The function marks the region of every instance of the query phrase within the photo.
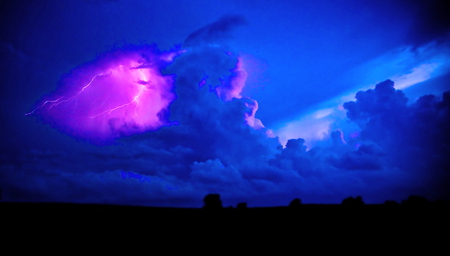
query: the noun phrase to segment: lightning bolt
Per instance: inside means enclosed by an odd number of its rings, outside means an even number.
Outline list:
[[[84,86],[73,96],[69,98],[63,100],[64,96],[61,97],[55,100],[50,100],[46,101],[39,106],[34,109],[30,112],[24,115],[28,115],[32,114],[39,109],[49,104],[50,104],[49,110],[50,109],[63,103],[66,103],[74,100],[90,86],[98,76],[107,76],[112,74],[111,68],[106,74],[102,72],[92,77],[88,84]],[[129,68],[132,69],[137,69],[141,74],[140,80],[137,82],[140,86],[139,91],[134,97],[132,101],[102,112],[102,113],[89,117],[94,118],[107,113],[109,114],[115,110],[125,107],[133,103],[136,103],[136,107],[139,103],[139,99],[143,92],[147,88],[143,85],[148,84],[146,74],[139,68]],[[118,68],[123,68],[123,65],[119,65]],[[107,99],[101,104],[103,106]],[[137,116],[136,108],[135,109],[135,115]]]
[[[134,96],[133,100],[129,102],[113,108],[107,110],[102,112],[99,114],[89,117],[90,118],[94,118],[100,116],[104,114],[109,114],[116,110],[130,105],[134,103],[136,103],[135,108],[135,116],[137,116],[137,111],[136,113],[137,106],[139,103],[139,99],[142,94],[145,90],[147,90],[145,86],[144,85],[140,85],[139,92]]]
[[[53,103],[57,102],[62,98],[64,97],[61,97],[55,100],[50,100],[46,101],[42,104],[30,112],[25,114],[25,115],[29,115],[32,114],[38,109],[44,106],[48,103]]]
[[[105,73],[100,73],[92,77],[92,78],[88,84],[81,88],[81,90],[75,95],[67,99],[63,100],[61,100],[64,96],[61,97],[55,100],[50,100],[46,101],[42,104],[34,109],[30,112],[25,114],[25,115],[29,115],[32,114],[39,109],[43,107],[49,103],[51,104],[49,108],[50,109],[62,103],[66,103],[71,101],[75,99],[86,89],[90,86],[97,77],[105,75],[103,74]]]
[[[85,139],[95,144],[109,143],[117,138],[143,132],[152,131],[168,124],[166,117],[159,114],[162,110],[167,111],[170,104],[176,97],[174,90],[175,75],[165,75],[160,71],[172,62],[175,56],[180,55],[178,50],[176,54],[161,52],[151,45],[137,48],[133,46],[117,49],[104,53],[101,57],[71,70],[71,72],[60,79],[57,90],[35,103],[26,115],[40,116],[42,121],[63,132],[73,137]]]
[[[137,107],[139,103],[139,99],[144,91],[148,90],[145,85],[149,83],[146,75],[141,68],[129,68],[135,70],[137,69],[140,73],[139,81],[136,82],[139,87],[139,89],[138,93],[134,96],[132,101],[104,111],[96,115],[89,117],[90,118],[94,118],[100,116],[104,114],[110,114],[114,111],[128,106],[134,103],[136,103],[134,113],[135,111],[135,116],[137,116]],[[118,67],[123,67],[122,65]]]

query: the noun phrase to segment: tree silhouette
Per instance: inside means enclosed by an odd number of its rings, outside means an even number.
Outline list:
[[[341,204],[344,205],[355,206],[360,205],[364,205],[364,203],[361,196],[357,196],[356,198],[350,197],[344,199]]]
[[[404,205],[413,206],[423,206],[428,205],[431,203],[425,198],[420,196],[414,195],[410,195],[407,199],[402,201],[403,206]]]
[[[296,209],[298,209],[301,205],[301,199],[297,198],[296,198],[292,200],[289,205],[289,208]]]
[[[205,196],[203,200],[204,201],[204,205],[203,208],[206,209],[221,209],[223,208],[222,203],[220,199],[220,195],[218,194],[209,194]]]

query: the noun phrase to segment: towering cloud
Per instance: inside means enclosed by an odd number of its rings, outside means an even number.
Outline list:
[[[97,60],[75,69],[62,80],[60,89],[43,100],[32,113],[42,115],[47,122],[73,136],[99,142],[117,139],[118,144],[59,152],[31,150],[20,155],[1,155],[1,183],[4,199],[8,201],[43,201],[86,202],[165,206],[201,206],[203,196],[212,193],[220,193],[225,206],[245,201],[252,205],[285,205],[296,197],[302,198],[302,202],[337,203],[349,196],[361,195],[366,203],[380,203],[387,199],[400,200],[417,193],[430,199],[449,199],[449,162],[450,94],[446,93],[440,98],[428,94],[410,105],[402,92],[394,88],[394,83],[390,80],[377,84],[376,88],[356,93],[356,101],[344,103],[349,121],[357,123],[360,129],[350,136],[340,131],[333,131],[328,145],[307,149],[303,138],[292,138],[283,146],[256,117],[258,103],[242,94],[246,73],[239,58],[222,42],[232,27],[245,23],[240,16],[227,16],[191,34],[180,49],[163,53],[153,46],[125,48],[108,53]]]
[[[386,152],[384,157],[391,169],[398,168],[423,181],[422,186],[430,196],[448,196],[449,174],[450,161],[448,161],[450,137],[446,131],[449,127],[450,116],[449,101],[449,92],[444,93],[441,99],[433,95],[427,95],[420,98],[413,104],[407,106],[407,99],[401,91],[394,89],[392,81],[388,80],[376,85],[375,89],[356,93],[357,102],[345,102],[344,107],[348,110],[347,114],[350,120],[358,123],[362,129],[359,140],[364,145],[371,145],[370,149],[375,147],[374,152]],[[360,146],[359,150],[364,146]]]

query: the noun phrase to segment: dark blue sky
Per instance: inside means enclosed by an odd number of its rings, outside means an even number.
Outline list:
[[[221,192],[225,203],[234,204],[241,201],[262,205],[285,204],[295,197],[303,198],[305,202],[339,202],[344,197],[361,195],[369,202],[381,202],[387,199],[399,200],[414,192],[434,199],[447,197],[448,174],[444,171],[448,164],[448,139],[443,131],[448,128],[448,106],[441,94],[449,89],[449,22],[441,1],[283,1],[106,1],[96,0],[74,1],[23,1],[1,1],[0,30],[1,80],[1,184],[5,201],[58,201],[183,206],[199,206],[205,193]],[[155,43],[163,51],[181,47],[189,35],[227,15],[239,15],[243,21],[222,31],[214,31],[209,48],[199,42],[192,46],[198,54],[185,54],[175,61],[171,71],[178,76],[176,83],[178,102],[171,107],[172,117],[186,122],[182,125],[122,139],[120,145],[96,146],[58,131],[47,121],[36,116],[25,116],[43,96],[61,87],[60,76],[110,50],[133,44]],[[188,97],[182,89],[185,83],[198,85],[195,75],[228,75],[212,68],[218,61],[211,44],[216,44],[221,51],[230,50],[241,58],[249,77],[241,95],[257,101],[259,106],[256,116],[280,141],[248,127],[241,127],[245,100],[218,101],[213,93]],[[386,89],[363,93],[356,104],[367,107],[348,109],[342,107],[345,102],[354,101],[356,92],[370,90],[388,78],[395,82],[394,87],[403,91],[410,101],[403,102],[397,92]],[[434,94],[437,98],[420,101],[414,105],[414,101],[424,94]],[[301,137],[306,141],[295,140],[281,152],[276,146]],[[339,146],[336,132],[338,128],[342,133],[343,144]],[[355,111],[353,119],[347,119],[346,111]],[[201,70],[200,65],[211,65],[211,69]],[[412,158],[420,162],[412,167],[410,162]],[[428,185],[421,184],[420,180],[429,180]],[[233,68],[223,64],[224,71]],[[385,109],[380,102],[391,105]],[[414,129],[422,132],[414,136]]]

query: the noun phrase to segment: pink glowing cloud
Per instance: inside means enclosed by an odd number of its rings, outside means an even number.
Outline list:
[[[173,76],[161,75],[161,69],[172,61],[177,52],[159,52],[153,47],[149,46],[136,49],[119,49],[108,53],[96,60],[73,70],[61,80],[61,84],[57,91],[37,105],[37,107],[26,115],[38,113],[44,120],[53,126],[72,136],[98,142],[111,140],[119,137],[158,129],[163,126],[170,125],[166,115],[169,104],[176,98],[173,92]]]
[[[234,98],[242,98],[241,93],[245,85],[247,77],[247,73],[242,67],[242,60],[238,56],[238,60],[236,64],[235,68],[231,69],[232,76],[222,82],[222,85],[216,88],[216,91],[219,97],[220,98],[226,101],[232,100]]]
[[[217,96],[225,101],[233,100],[231,99],[235,98],[239,99],[243,98],[241,94],[246,84],[246,81],[248,76],[247,72],[243,67],[244,63],[242,58],[238,56],[236,66],[229,71],[233,74],[229,78],[223,81],[222,82],[221,86],[217,87],[216,90]],[[247,124],[251,127],[258,130],[265,127],[259,119],[255,117],[255,115],[258,109],[258,101],[248,98],[246,98],[245,104],[249,111],[245,113],[244,118]],[[203,79],[199,84],[200,87],[204,85]],[[231,55],[231,52],[226,54]],[[268,131],[269,133],[272,131]]]
[[[171,64],[175,57],[185,52],[185,50],[179,50],[167,52],[161,52],[153,46],[141,46],[115,50],[104,54],[96,60],[74,69],[60,80],[60,85],[56,91],[44,97],[28,115],[36,114],[40,116],[43,121],[73,137],[87,140],[97,144],[110,143],[120,137],[152,131],[177,123],[169,121],[169,106],[176,98],[174,87],[175,75],[162,75],[161,70]],[[247,73],[242,67],[242,61],[238,57],[235,67],[230,70],[230,74],[222,80],[220,85],[214,88],[214,94],[224,101],[229,101],[235,98],[242,99],[241,93],[245,85]],[[243,117],[247,124],[255,129],[265,128],[260,120],[254,117],[258,107],[257,101],[246,98],[245,100],[248,110]],[[205,79],[198,82],[200,88],[206,83]]]

